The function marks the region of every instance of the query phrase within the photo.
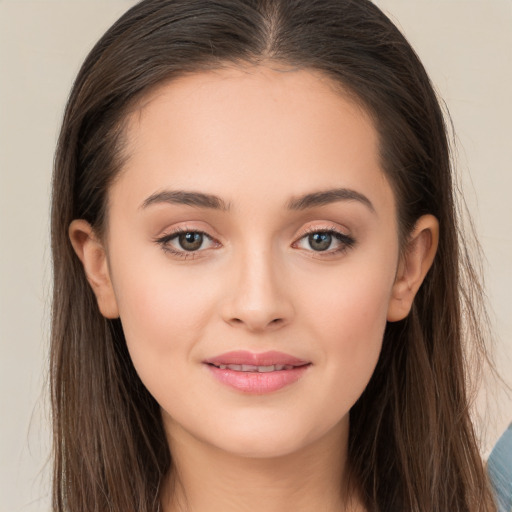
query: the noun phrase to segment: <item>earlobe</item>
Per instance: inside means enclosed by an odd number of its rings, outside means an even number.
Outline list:
[[[86,221],[78,218],[71,223],[68,231],[71,243],[75,252],[82,263],[88,281],[96,297],[99,309],[102,315],[107,318],[119,318],[118,308],[109,272],[107,256],[104,246],[97,238],[91,225]]]
[[[414,298],[434,260],[437,249],[439,237],[439,222],[433,215],[424,215],[419,219],[410,235],[399,264],[389,303],[387,319],[390,323],[404,319],[410,312]]]

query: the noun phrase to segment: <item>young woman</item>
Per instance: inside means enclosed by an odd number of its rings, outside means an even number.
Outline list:
[[[468,412],[464,343],[485,352],[476,316],[478,284],[463,250],[453,196],[448,144],[442,113],[422,64],[396,27],[367,0],[144,0],[127,12],[101,39],[84,62],[69,99],[56,156],[52,208],[52,242],[55,278],[51,366],[55,448],[54,511],[176,512],[283,511],[492,511],[493,505]]]

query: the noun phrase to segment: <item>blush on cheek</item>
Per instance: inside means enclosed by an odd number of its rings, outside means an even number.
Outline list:
[[[317,324],[322,330],[317,334],[330,342],[329,353],[333,352],[338,354],[339,360],[345,362],[347,374],[357,381],[359,375],[371,374],[375,366],[380,353],[386,322],[388,303],[388,297],[387,292],[377,293],[380,287],[360,279],[358,283],[348,284],[346,288],[352,291],[348,295],[344,287],[318,298],[318,306],[315,310],[315,315],[318,320]]]

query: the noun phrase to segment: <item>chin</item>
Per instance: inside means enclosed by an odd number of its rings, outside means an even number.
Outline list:
[[[234,434],[229,440],[219,440],[216,444],[218,448],[234,456],[248,458],[254,458],[267,459],[283,457],[299,451],[309,443],[304,439],[297,439],[286,435],[282,436],[270,435],[264,432],[259,435],[253,432],[244,436],[241,432],[235,438]]]
[[[329,424],[321,425],[308,425],[304,418],[299,421],[288,416],[284,421],[273,421],[269,418],[260,418],[251,420],[239,418],[228,425],[220,426],[215,431],[215,435],[210,437],[208,441],[219,449],[236,456],[250,458],[272,458],[283,457],[300,452],[308,447],[329,437],[329,433],[337,431],[337,427]]]

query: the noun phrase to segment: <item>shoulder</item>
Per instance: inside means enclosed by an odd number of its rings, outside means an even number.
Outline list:
[[[491,481],[494,488],[498,506],[498,512],[508,512],[512,511],[512,423],[508,428],[495,445],[489,457],[488,464],[488,473]]]

